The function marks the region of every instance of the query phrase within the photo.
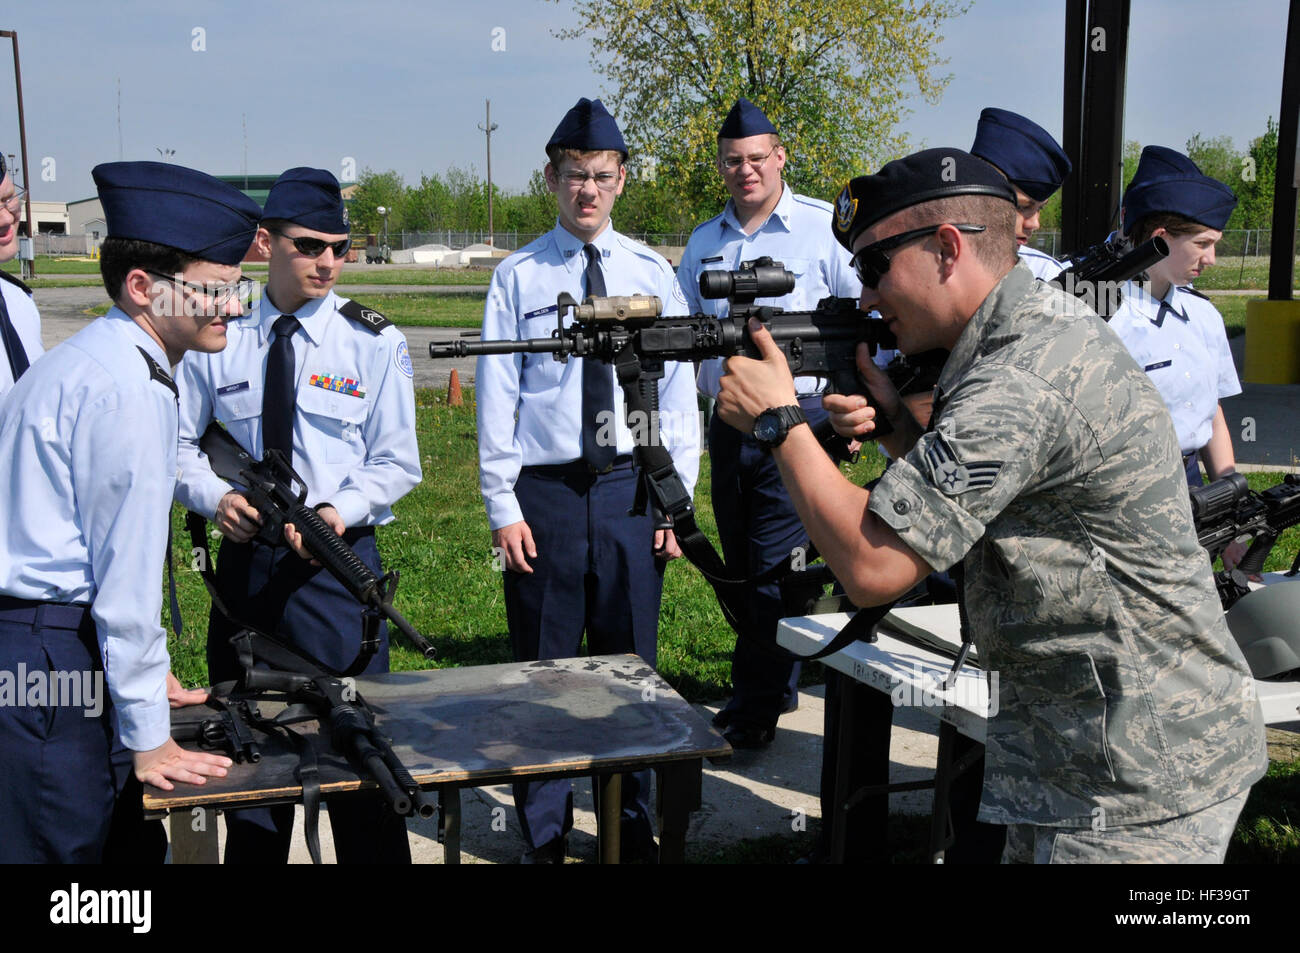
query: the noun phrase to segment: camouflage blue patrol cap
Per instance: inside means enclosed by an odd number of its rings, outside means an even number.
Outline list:
[[[1134,177],[1125,192],[1122,202],[1122,229],[1126,235],[1146,216],[1160,212],[1177,214],[1213,229],[1222,230],[1237,203],[1237,198],[1228,186],[1204,174],[1189,157],[1170,148],[1158,146],[1147,146],[1142,151]]]
[[[255,235],[262,208],[235,187],[205,173],[182,166],[151,161],[130,161],[99,164],[91,171],[104,211],[108,237],[144,241],[177,249],[199,259],[227,265],[237,264],[244,259]]]
[[[344,234],[350,231],[348,211],[342,197],[338,181],[330,171],[305,167],[296,167],[286,171],[279,176],[269,192],[263,214],[264,219],[274,219],[288,221],[316,231],[328,234]]]
[[[1059,189],[1072,167],[1068,157],[1052,136],[1042,127],[1025,117],[1004,109],[989,107],[981,111],[975,139],[970,152],[999,168],[1008,179],[1034,201],[1044,201]]]
[[[1004,175],[985,161],[955,148],[935,148],[921,151],[886,164],[874,175],[857,177],[846,185],[836,200],[832,225],[834,237],[850,252],[859,235],[875,223],[903,209],[927,202],[963,195],[988,195],[1016,204],[1015,192]]]

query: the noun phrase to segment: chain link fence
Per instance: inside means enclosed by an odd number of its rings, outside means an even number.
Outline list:
[[[392,231],[389,235],[389,243],[392,249],[408,249],[428,245],[444,245],[453,250],[458,250],[477,244],[486,244],[502,250],[514,251],[541,237],[545,233],[509,231],[457,231],[453,230],[435,231],[404,231]],[[678,246],[686,244],[690,233],[633,233],[628,237],[652,246]],[[382,232],[376,236],[382,241]]]

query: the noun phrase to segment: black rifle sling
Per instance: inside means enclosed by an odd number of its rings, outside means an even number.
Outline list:
[[[650,401],[638,385],[641,374],[641,361],[632,347],[626,347],[619,353],[615,366],[624,395],[625,411],[630,430],[635,413],[650,424],[643,430],[650,438],[647,445],[636,445],[634,454],[641,477],[659,510],[672,520],[674,534],[684,555],[704,576],[714,590],[724,617],[737,636],[766,654],[786,660],[814,660],[834,653],[860,639],[869,638],[873,627],[892,609],[892,604],[859,610],[829,644],[811,654],[794,653],[776,644],[768,644],[750,635],[740,620],[746,616],[747,584],[782,578],[791,572],[792,556],[752,580],[733,576],[711,542],[696,523],[691,499],[663,442]]]

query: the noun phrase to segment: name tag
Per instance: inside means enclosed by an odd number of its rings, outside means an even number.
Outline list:
[[[724,261],[723,256],[720,255],[701,259],[700,263],[705,264],[718,263]]]
[[[1144,367],[1144,371],[1149,372],[1156,369],[1159,369],[1171,366],[1173,360],[1167,360],[1162,362],[1151,364]]]
[[[224,396],[236,393],[250,389],[250,382],[246,380],[233,384],[227,385],[217,388],[216,393],[219,396]]]
[[[553,304],[549,306],[523,314],[525,320],[550,314],[553,314],[557,312],[557,305]]]

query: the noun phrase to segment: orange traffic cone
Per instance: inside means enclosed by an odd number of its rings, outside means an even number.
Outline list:
[[[457,369],[452,368],[450,372],[447,399],[448,406],[463,406],[463,398],[461,386]]]

